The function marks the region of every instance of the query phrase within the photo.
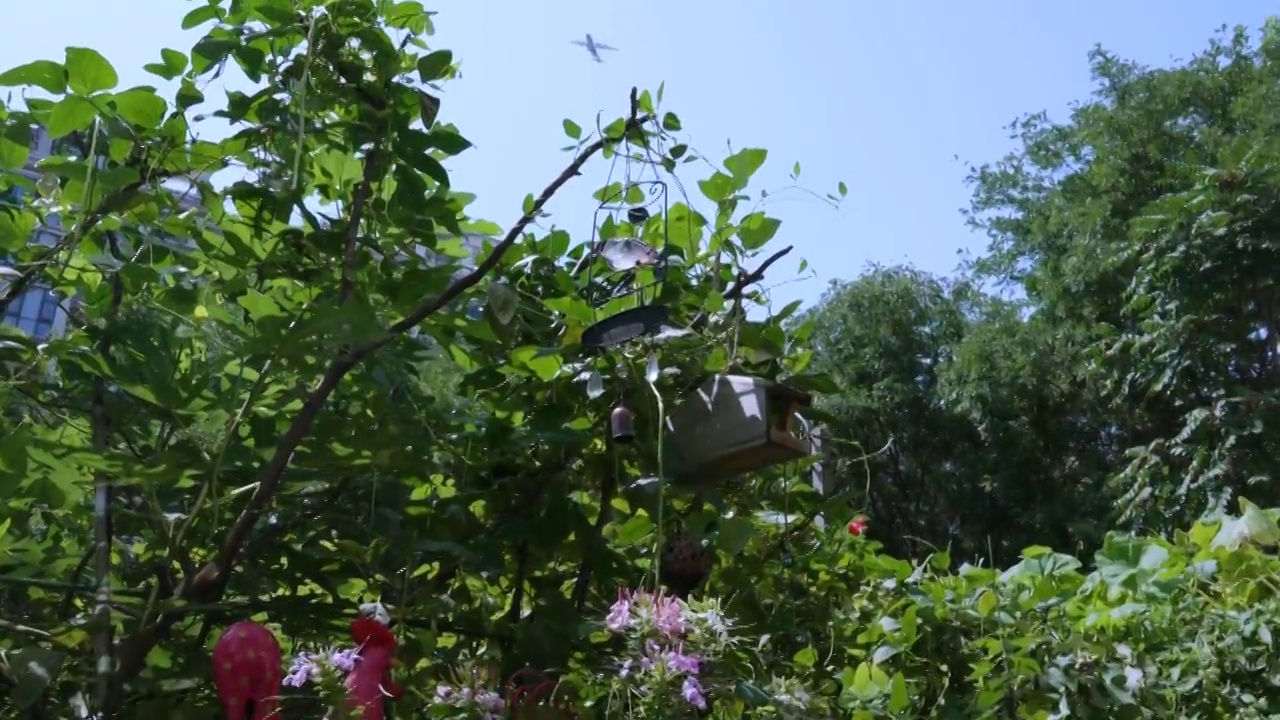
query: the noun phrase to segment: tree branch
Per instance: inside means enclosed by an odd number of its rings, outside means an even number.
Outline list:
[[[10,633],[31,637],[40,640],[50,640],[54,637],[52,634],[40,629],[0,619],[0,629]]]
[[[343,256],[342,272],[338,304],[344,305],[354,291],[358,241],[360,224],[375,176],[380,148],[376,143],[364,158],[362,179],[356,188],[354,193],[349,223],[346,229]]]
[[[787,246],[770,256],[756,268],[749,272],[739,272],[735,281],[723,294],[724,300],[732,300],[741,297],[747,287],[762,280],[767,269],[773,264],[788,254],[793,250],[793,246]],[[705,311],[698,314],[691,323],[691,328],[700,329],[705,326],[709,318]]]
[[[727,300],[735,299],[741,296],[747,287],[762,280],[767,269],[773,264],[788,254],[793,250],[793,246],[788,246],[772,254],[757,268],[749,272],[740,272],[733,285],[723,293],[723,297]]]
[[[113,691],[114,649],[111,578],[113,533],[112,518],[113,487],[111,478],[102,470],[95,473],[95,498],[93,520],[95,581],[94,628],[94,653],[96,657],[96,705],[105,717],[110,717],[114,709]],[[92,443],[96,452],[103,453],[109,448],[110,422],[107,414],[105,380],[99,376],[95,381],[91,403]],[[103,363],[109,367],[114,324],[124,297],[124,284],[117,271],[111,278],[111,301],[105,317],[100,338],[96,349]],[[119,250],[115,238],[108,233],[108,242],[113,251]]]

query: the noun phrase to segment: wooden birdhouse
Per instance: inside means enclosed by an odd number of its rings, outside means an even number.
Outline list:
[[[691,478],[704,482],[726,479],[805,457],[812,453],[811,443],[795,434],[797,424],[796,411],[810,404],[812,398],[808,394],[759,378],[741,375],[717,375],[684,398],[668,419],[671,439]]]

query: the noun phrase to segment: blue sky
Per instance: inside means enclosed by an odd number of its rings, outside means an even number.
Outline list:
[[[538,3],[453,1],[438,4],[436,43],[462,59],[464,78],[447,89],[441,117],[456,124],[477,146],[451,163],[455,188],[477,193],[477,213],[506,227],[517,218],[524,195],[539,192],[567,162],[561,120],[568,117],[589,128],[600,110],[610,117],[624,113],[628,88],[666,86],[664,107],[679,114],[695,148],[719,160],[726,146],[767,148],[771,154],[758,187],[773,190],[788,186],[787,172],[797,160],[802,166],[801,186],[823,193],[846,181],[849,195],[839,212],[797,192],[780,194],[767,208],[785,222],[773,247],[792,243],[797,248],[767,279],[775,303],[817,299],[829,280],[855,277],[867,262],[909,262],[932,272],[951,272],[963,247],[979,253],[986,241],[966,229],[957,210],[966,204],[965,163],[996,159],[1012,147],[1003,126],[1022,113],[1045,109],[1059,117],[1090,91],[1086,54],[1094,43],[1148,64],[1161,65],[1201,50],[1219,24],[1259,26],[1274,7],[1260,0],[1136,2],[1092,0],[1061,4],[990,0],[978,3],[709,0],[618,4],[579,0]],[[116,65],[124,86],[157,83],[140,69],[166,46],[186,51],[199,35],[179,30],[180,18],[197,4],[175,0],[45,0],[10,4],[0,63],[5,68],[37,58],[61,59],[65,45],[94,46]],[[583,236],[595,206],[589,196],[607,169],[602,162],[552,202],[553,221]],[[571,41],[587,32],[618,49],[599,65]],[[680,178],[693,194],[700,171],[690,164]],[[796,279],[800,257],[811,265],[807,279]]]

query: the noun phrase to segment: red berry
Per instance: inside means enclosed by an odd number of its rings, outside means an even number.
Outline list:
[[[850,534],[854,536],[861,536],[866,530],[868,526],[868,522],[866,518],[859,517],[850,521],[847,526],[847,529]]]

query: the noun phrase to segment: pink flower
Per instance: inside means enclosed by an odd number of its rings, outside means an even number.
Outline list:
[[[677,598],[660,595],[654,599],[654,616],[653,621],[656,628],[664,635],[670,638],[679,637],[686,632],[683,610],[683,603]]]
[[[869,523],[866,517],[857,517],[850,521],[847,526],[848,533],[856,537],[863,535],[867,528]]]
[[[698,674],[700,669],[700,660],[695,656],[683,654],[683,643],[674,650],[668,653],[666,657],[666,665],[669,671],[676,673],[686,673],[692,675]]]
[[[683,683],[682,690],[682,696],[687,702],[700,710],[706,710],[707,706],[703,693],[703,689],[697,679],[693,677],[686,677]]]
[[[612,606],[605,620],[606,627],[610,632],[620,633],[626,630],[630,622],[632,600],[629,591],[620,590],[618,598]]]

